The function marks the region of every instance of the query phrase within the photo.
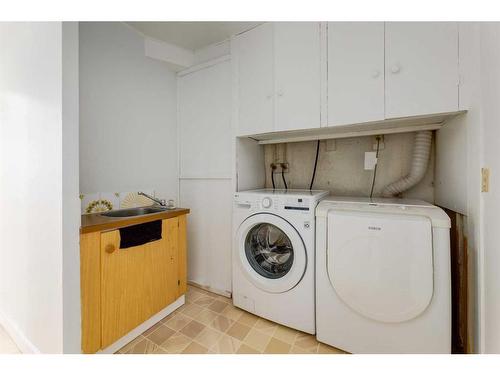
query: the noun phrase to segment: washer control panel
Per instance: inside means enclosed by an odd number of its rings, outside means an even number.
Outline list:
[[[293,212],[300,213],[314,213],[315,201],[309,197],[291,196],[281,196],[275,195],[275,196],[235,193],[235,205],[240,208],[244,208],[254,210],[260,210],[273,212],[274,211],[283,211],[291,213]]]

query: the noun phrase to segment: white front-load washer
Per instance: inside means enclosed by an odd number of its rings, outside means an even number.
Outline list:
[[[233,267],[233,304],[252,313],[283,325],[310,333],[315,333],[315,293],[314,288],[315,278],[314,274],[315,256],[315,209],[319,200],[329,193],[325,191],[261,189],[236,193],[234,198],[233,227],[234,240],[232,261]]]
[[[450,219],[442,209],[422,201],[394,199],[378,199],[327,197],[317,206],[316,283],[316,310],[317,340],[352,353],[451,353],[451,322]]]

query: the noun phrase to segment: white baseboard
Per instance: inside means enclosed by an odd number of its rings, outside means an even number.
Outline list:
[[[185,296],[183,295],[174,302],[134,329],[124,336],[109,346],[97,352],[97,354],[112,354],[116,352],[124,346],[133,340],[145,331],[150,328],[164,318],[181,306],[185,304]]]
[[[187,284],[190,285],[194,286],[199,288],[225,297],[230,298],[232,297],[232,293],[228,291],[225,291],[214,288],[200,284],[194,281],[188,281]]]
[[[41,352],[24,334],[15,323],[11,320],[7,318],[7,316],[0,311],[0,324],[11,338],[22,353],[29,354],[40,354]]]

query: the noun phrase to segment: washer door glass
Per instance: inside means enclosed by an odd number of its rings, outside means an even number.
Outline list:
[[[260,223],[252,228],[247,234],[245,242],[245,255],[252,268],[259,274],[264,277],[270,279],[277,279],[286,275],[292,267],[294,259],[294,252],[291,240],[281,229],[270,223]]]

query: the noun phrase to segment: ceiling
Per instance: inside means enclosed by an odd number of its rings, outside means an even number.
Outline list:
[[[126,22],[131,26],[144,35],[185,48],[193,50],[228,39],[230,36],[252,28],[263,22]]]

